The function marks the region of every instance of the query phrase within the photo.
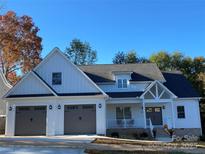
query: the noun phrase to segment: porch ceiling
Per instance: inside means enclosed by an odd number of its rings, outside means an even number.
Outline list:
[[[136,98],[141,96],[143,92],[106,92],[107,95],[112,98]]]

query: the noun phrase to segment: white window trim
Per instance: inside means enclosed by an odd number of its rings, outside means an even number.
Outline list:
[[[124,89],[128,88],[128,79],[123,78],[119,78],[118,80],[117,78],[117,87],[120,89]],[[124,86],[124,82],[126,79],[126,86]],[[121,87],[118,85],[121,84]],[[119,82],[120,82],[120,83],[119,84]]]

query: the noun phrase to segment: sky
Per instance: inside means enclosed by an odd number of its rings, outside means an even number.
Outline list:
[[[32,17],[35,24],[40,30],[38,34],[43,39],[42,44],[43,46],[42,57],[45,57],[54,47],[58,47],[64,52],[66,47],[68,47],[72,39],[77,38],[83,41],[89,42],[93,49],[97,51],[98,59],[96,63],[112,63],[112,59],[117,51],[122,51],[126,52],[131,50],[135,50],[139,56],[146,57],[161,50],[165,50],[169,52],[179,51],[188,56],[194,57],[197,56],[205,56],[205,0],[2,0],[0,1],[3,5],[3,11],[0,12],[2,14],[10,10],[12,10],[16,12],[18,16],[27,15]]]

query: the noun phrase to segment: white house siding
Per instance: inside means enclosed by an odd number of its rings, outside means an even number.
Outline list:
[[[7,111],[6,129],[6,133],[4,133],[8,136],[13,136],[15,132],[15,107],[18,106],[47,106],[47,126],[46,133],[48,136],[57,135],[63,135],[64,133],[64,105],[68,105],[87,104],[96,104],[96,133],[105,135],[106,131],[106,117],[105,102],[104,98],[90,98],[86,97],[82,98],[78,97],[73,97],[71,98],[62,98],[58,99],[54,98],[50,98],[50,99],[46,98],[38,99],[40,98],[29,99],[15,100],[11,100],[8,102]],[[61,105],[61,109],[57,109],[59,104]],[[52,105],[52,110],[49,109],[49,105]],[[9,111],[9,107],[12,107],[12,111]],[[101,104],[102,108],[99,108],[99,104]]]
[[[177,128],[201,128],[200,116],[199,105],[199,101],[197,100],[181,99],[182,100],[178,100],[174,101],[174,110],[175,126]],[[177,106],[184,106],[185,110],[185,119],[178,119],[177,116]]]
[[[133,120],[134,118],[135,122],[135,126],[138,128],[144,128],[144,119],[143,115],[142,104],[137,103],[135,104],[111,104],[107,103],[107,112],[106,116],[108,121],[111,120],[115,120],[116,118],[116,107],[131,107],[132,117]]]
[[[46,87],[45,86],[41,81],[31,73],[30,74],[29,73],[27,77],[26,75],[26,78],[21,81],[21,84],[17,85],[14,90],[13,89],[10,93],[10,95],[18,95],[35,94],[49,94],[52,92]]]
[[[59,93],[68,93],[93,92],[99,92],[99,90],[78,70],[77,70],[75,66],[74,66],[58,52],[54,52],[46,61],[35,70],[54,90]],[[62,84],[60,85],[52,85],[52,73],[54,72],[62,72]]]
[[[146,83],[142,83],[138,82],[132,83],[134,82],[129,83],[127,88],[118,88],[117,82],[113,84],[98,84],[98,85],[103,91],[108,92],[126,92],[141,91],[145,91],[146,87],[150,84],[148,82]]]

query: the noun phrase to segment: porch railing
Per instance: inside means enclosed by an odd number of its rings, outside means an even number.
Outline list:
[[[154,136],[153,131],[154,127],[152,123],[151,118],[145,120],[147,120],[147,125],[149,126],[150,132],[153,138]]]
[[[136,127],[136,123],[134,119],[111,119],[113,120],[108,120],[107,123],[107,127],[110,128],[132,128]]]

